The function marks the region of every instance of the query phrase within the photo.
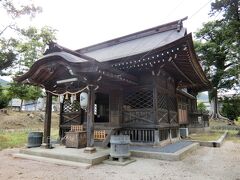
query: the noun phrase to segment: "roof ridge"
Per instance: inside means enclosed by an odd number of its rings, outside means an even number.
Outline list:
[[[164,24],[154,27],[137,32],[127,35],[113,39],[96,44],[92,45],[80,49],[74,50],[80,53],[85,53],[100,49],[115,45],[125,42],[148,36],[159,33],[175,29],[179,32],[183,26],[182,25],[182,21],[186,20],[188,18],[186,17],[183,18],[169,23]]]

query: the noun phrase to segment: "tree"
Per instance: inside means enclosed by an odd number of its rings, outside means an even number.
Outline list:
[[[48,43],[55,40],[55,30],[47,26],[40,29],[34,27],[30,27],[26,29],[20,28],[17,23],[17,19],[21,17],[26,15],[31,17],[32,19],[37,13],[41,12],[41,8],[31,4],[22,5],[18,6],[14,4],[12,0],[0,0],[0,10],[5,11],[10,19],[9,23],[5,24],[1,24],[4,29],[0,29],[0,75],[2,75],[6,72],[2,71],[8,69],[7,73],[13,75],[20,75],[27,71],[38,58],[40,58],[45,50]],[[22,107],[23,100],[35,100],[41,96],[42,92],[40,88],[34,87],[29,85],[21,84],[14,82],[10,84],[8,91],[9,97],[14,98],[21,98],[21,109]],[[10,31],[13,36],[9,38],[7,31]],[[11,66],[11,72],[9,69]]]
[[[21,17],[26,15],[31,17],[32,18],[33,17],[42,10],[41,8],[32,4],[28,4],[26,5],[22,4],[18,6],[14,4],[12,0],[0,0],[0,10],[6,12],[10,20],[9,20],[7,24],[1,24],[2,29],[0,29],[0,75],[4,75],[3,70],[11,66],[12,64],[16,59],[16,55],[17,53],[15,49],[17,45],[18,41],[16,38],[5,36],[7,30],[11,30],[19,32],[21,30],[20,29],[17,25],[17,19]]]
[[[20,72],[18,73],[23,73],[23,72],[28,70],[33,64],[34,62],[42,56],[46,49],[48,44],[51,42],[56,40],[55,34],[57,30],[52,29],[51,27],[45,26],[44,28],[38,29],[34,27],[30,27],[27,29],[22,29],[21,32],[22,35],[21,40],[16,47],[16,51],[18,52],[17,60],[16,63],[20,66],[22,67],[18,68]]]
[[[32,100],[36,101],[38,98],[42,96],[42,90],[38,87],[28,85],[24,84],[16,83],[17,82],[12,82],[11,84],[10,82],[10,87],[8,89],[8,97],[12,99],[13,98],[19,98],[21,101],[20,108],[19,110],[21,111],[23,103],[24,100],[29,101],[27,100]]]
[[[15,72],[16,70],[16,65],[18,70],[16,74],[14,75],[20,75],[27,71],[33,64],[35,61],[41,57],[45,50],[48,42],[55,40],[55,30],[54,30],[49,27],[44,27],[40,29],[40,30],[33,27],[29,27],[31,28],[21,30],[21,34],[23,35],[20,40],[17,44],[16,49],[15,49],[17,53],[16,58],[16,63],[14,63],[15,67]],[[14,82],[10,84],[10,86],[8,90],[9,92],[9,96],[12,98],[17,98],[21,99],[21,102],[20,109],[22,109],[22,106],[23,100],[32,100],[36,101],[42,94],[42,90],[38,87],[36,87],[24,84]]]
[[[239,29],[240,25],[238,8],[239,4],[239,0],[222,0],[216,1],[212,4],[211,16],[217,12],[222,12],[223,14],[222,19],[209,22],[204,24],[202,28],[195,34],[198,40],[195,44],[197,53],[202,61],[202,64],[208,77],[212,83],[213,87],[209,92],[209,98],[213,105],[213,110],[211,118],[225,118],[220,115],[218,107],[218,90],[225,90],[233,88],[239,85],[240,81],[239,77],[240,69],[240,51],[239,47],[240,35]]]

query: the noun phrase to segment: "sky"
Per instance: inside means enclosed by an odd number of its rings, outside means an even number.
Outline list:
[[[188,28],[188,32],[194,32],[201,27],[202,23],[208,21],[211,1],[209,0],[66,0],[34,0],[34,4],[41,6],[44,11],[31,21],[24,20],[23,24],[29,25],[30,24],[40,27],[47,25],[52,27],[57,30],[57,41],[60,45],[65,46],[73,50],[90,45],[125,35],[166,23],[180,19],[188,16],[188,20],[184,22],[184,26]]]
[[[30,18],[20,18],[17,22],[20,27],[36,26],[36,27],[40,28],[44,26],[49,26],[57,30],[57,43],[70,49],[74,50],[91,45],[115,38],[146,29],[183,18],[188,16],[187,20],[183,22],[184,26],[188,29],[188,32],[195,32],[201,27],[203,23],[208,21],[211,3],[211,0],[66,0],[31,0],[34,4],[42,7],[43,11],[34,18],[30,20]],[[7,18],[1,18],[2,23],[3,21],[9,22]],[[9,80],[8,76],[2,78]],[[22,3],[23,0],[16,0]],[[0,11],[0,16],[4,17],[1,13]]]

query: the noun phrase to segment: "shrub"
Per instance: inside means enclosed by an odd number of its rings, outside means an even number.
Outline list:
[[[205,112],[207,111],[206,105],[202,102],[199,102],[197,105],[197,107],[198,111]]]
[[[4,92],[3,88],[0,86],[0,109],[7,107],[10,100]]]
[[[226,96],[222,102],[223,106],[222,109],[222,114],[226,117],[227,117],[231,120],[232,120],[236,119],[236,121],[239,115],[240,117],[240,97],[232,96],[234,97],[228,98]]]

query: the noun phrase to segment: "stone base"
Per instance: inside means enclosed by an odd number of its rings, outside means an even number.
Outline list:
[[[43,148],[48,149],[52,149],[53,148],[52,144],[42,143],[40,147]]]
[[[131,163],[137,161],[135,159],[131,159],[131,158],[124,159],[124,161],[114,160],[110,158],[110,159],[103,161],[104,165],[105,164],[113,165],[124,166]]]
[[[94,147],[87,147],[84,149],[84,153],[90,153],[88,154],[95,153],[96,152],[96,148]]]

